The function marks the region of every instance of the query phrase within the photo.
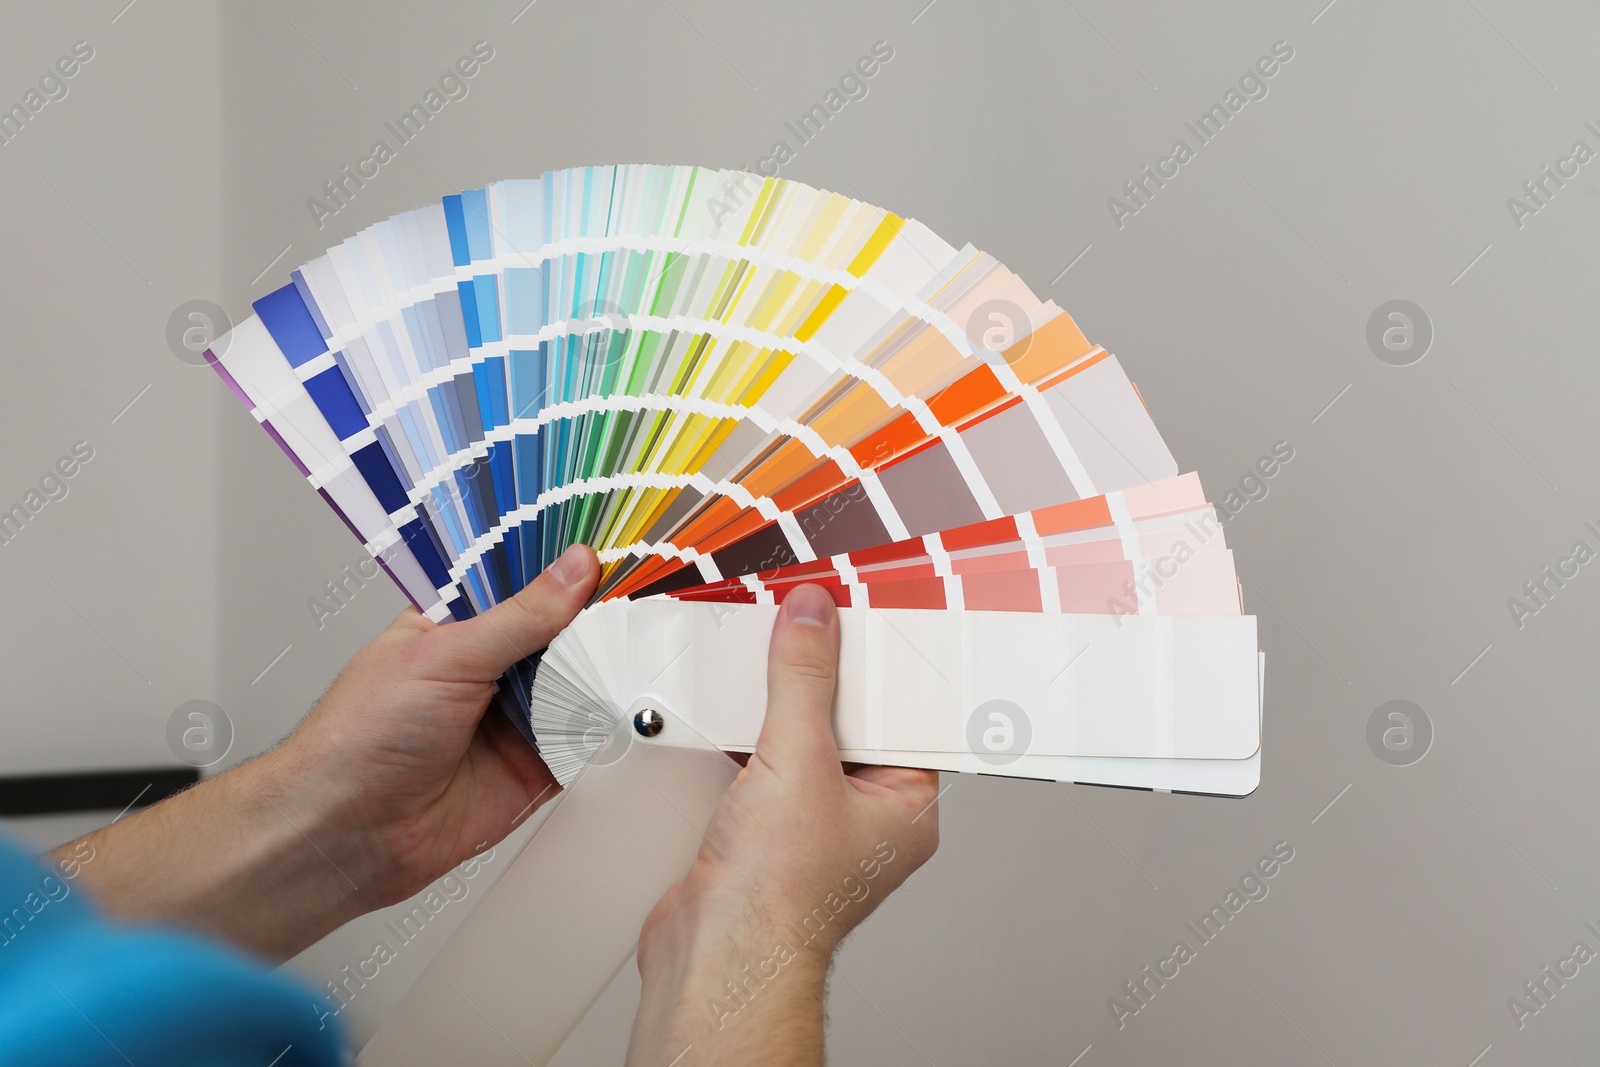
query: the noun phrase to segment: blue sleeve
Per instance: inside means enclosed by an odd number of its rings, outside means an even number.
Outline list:
[[[112,926],[97,915],[74,880],[82,865],[93,863],[92,853],[48,868],[0,840],[0,1067],[126,1067],[127,1063],[188,1067],[330,1067],[340,1064],[338,1035],[313,991],[236,952],[187,934],[151,928]]]

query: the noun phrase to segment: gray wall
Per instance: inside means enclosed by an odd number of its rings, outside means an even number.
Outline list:
[[[1519,628],[1506,602],[1581,539],[1600,550],[1592,396],[1599,160],[1518,227],[1505,202],[1580,139],[1599,151],[1598,5],[1472,0],[1120,4],[817,3],[778,8],[697,0],[578,3],[510,0],[443,5],[141,2],[111,25],[120,2],[67,13],[8,4],[1,97],[16,94],[74,39],[90,38],[98,56],[18,143],[0,148],[8,339],[0,499],[14,498],[77,438],[94,442],[97,458],[15,543],[0,548],[10,729],[0,749],[4,770],[161,758],[165,717],[183,699],[215,699],[236,723],[235,759],[273,743],[402,601],[375,584],[319,630],[304,603],[360,549],[218,385],[166,352],[164,321],[181,300],[206,296],[238,314],[294,265],[373,221],[461,186],[595,161],[751,164],[879,38],[896,57],[783,174],[869,199],[992,252],[1069,310],[1128,366],[1175,454],[1219,497],[1280,440],[1295,457],[1228,526],[1268,657],[1264,782],[1243,802],[958,777],[945,797],[942,852],[846,946],[829,1001],[836,1064],[1011,1063],[1538,1064],[1573,1061],[1600,1038],[1600,977],[1587,965],[1519,1030],[1506,1002],[1581,939],[1600,951],[1600,868],[1591,842],[1599,563],[1585,567]],[[319,232],[304,202],[478,38],[497,53],[473,85]],[[1295,49],[1269,88],[1119,229],[1107,204],[1280,39]],[[1295,856],[1225,930],[1119,1030],[1106,1002],[1169,950],[1254,862],[1283,840]],[[1391,367],[1368,349],[1368,316],[1393,298],[1421,305],[1435,334],[1421,362]],[[618,1061],[638,984],[626,971],[563,1052],[569,1065]],[[1368,718],[1393,698],[1421,706],[1434,732],[1425,760],[1396,767],[1368,747]],[[359,929],[340,933],[296,964],[321,978],[366,941]],[[109,418],[148,382],[153,389],[114,426]]]
[[[0,145],[0,237],[6,281],[1,289],[0,510],[19,504],[80,440],[94,457],[65,482],[66,496],[48,503],[0,550],[0,672],[6,692],[0,773],[174,763],[164,736],[169,713],[189,699],[222,701],[233,684],[220,674],[223,542],[217,419],[227,403],[209,372],[176,359],[165,340],[166,322],[178,303],[216,291],[224,203],[218,13],[208,2],[140,4],[112,23],[122,4],[52,5],[6,3],[0,40],[0,99],[8,109],[81,40],[94,54],[12,141]]]

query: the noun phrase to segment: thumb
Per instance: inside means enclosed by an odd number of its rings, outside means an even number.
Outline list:
[[[542,649],[578,614],[588,601],[598,582],[599,566],[595,553],[588,546],[579,544],[569,547],[560,557],[517,594],[480,615],[442,628],[439,632],[441,639],[449,642],[451,653],[461,671],[484,680],[493,680],[517,662]]]
[[[832,709],[837,677],[839,630],[837,611],[829,594],[819,586],[802,584],[789,592],[776,616],[769,649],[768,670],[768,704],[756,751],[761,760],[782,776],[830,773],[842,776],[832,724]]]

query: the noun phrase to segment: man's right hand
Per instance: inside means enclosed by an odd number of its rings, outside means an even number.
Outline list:
[[[719,803],[691,871],[662,898],[643,926],[638,957],[644,991],[628,1057],[629,1067],[741,1064],[808,1065],[822,1063],[824,988],[833,953],[842,939],[934,853],[938,845],[936,772],[873,766],[844,771],[830,724],[838,661],[839,625],[833,602],[823,588],[803,585],[789,593],[775,621],[769,655],[767,711],[755,753]]]

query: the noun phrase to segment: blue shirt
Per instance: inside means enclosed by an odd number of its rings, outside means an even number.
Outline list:
[[[0,1067],[290,1067],[333,1067],[341,1061],[335,1027],[325,1024],[314,992],[233,950],[176,931],[111,925],[98,916],[74,879],[93,858],[93,847],[82,842],[73,856],[46,866],[0,839]]]

